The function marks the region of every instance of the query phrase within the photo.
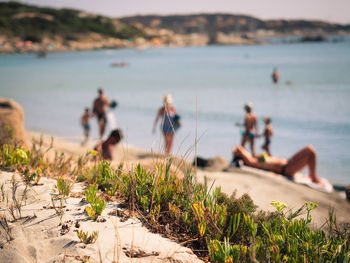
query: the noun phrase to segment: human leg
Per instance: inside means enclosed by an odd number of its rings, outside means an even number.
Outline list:
[[[102,139],[103,136],[105,131],[105,121],[102,117],[99,121],[99,128],[100,138]]]
[[[174,134],[172,133],[167,133],[166,136],[166,153],[169,154],[170,154],[172,146]]]
[[[286,176],[292,176],[296,173],[303,169],[307,165],[309,170],[309,175],[311,178],[313,182],[319,183],[320,181],[319,177],[316,174],[316,167],[317,155],[315,149],[311,146],[307,146],[302,149],[296,153],[289,159],[284,171]]]
[[[249,137],[250,147],[252,156],[256,156],[255,151],[255,147],[254,142],[255,144],[255,138],[253,137]]]
[[[243,146],[244,147],[248,139],[248,137],[244,134],[242,137],[241,142],[241,146]]]

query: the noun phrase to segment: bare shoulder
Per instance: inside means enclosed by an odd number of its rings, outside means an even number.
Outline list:
[[[163,107],[162,107],[158,109],[158,115],[162,115],[164,112],[165,108]]]

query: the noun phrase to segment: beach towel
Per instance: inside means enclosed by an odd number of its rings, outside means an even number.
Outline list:
[[[310,177],[306,175],[301,173],[297,173],[292,180],[293,181],[296,183],[305,185],[316,190],[329,193],[333,191],[333,186],[328,180],[324,178],[320,178],[322,182],[322,184],[317,184],[313,182],[312,181]]]
[[[249,172],[255,173],[263,176],[284,178],[298,184],[304,185],[311,188],[322,192],[331,193],[334,189],[333,185],[325,178],[320,177],[322,184],[317,184],[313,182],[309,176],[299,172],[295,174],[294,178],[287,177],[273,172],[246,166],[236,166],[232,165],[230,169],[240,169]],[[226,171],[230,171],[229,169]]]

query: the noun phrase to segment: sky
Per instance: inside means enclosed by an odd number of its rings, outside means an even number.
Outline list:
[[[350,24],[350,0],[19,0],[20,2],[33,4],[43,6],[49,6],[59,8],[67,7],[105,15],[113,17],[120,17],[134,15],[160,14],[161,15],[176,14],[207,13],[227,13],[251,15],[264,20],[271,19],[296,19],[319,20],[344,24]]]

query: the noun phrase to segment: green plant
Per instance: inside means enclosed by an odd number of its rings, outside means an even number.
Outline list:
[[[245,256],[247,252],[247,247],[242,245],[231,245],[228,238],[225,238],[223,243],[217,240],[211,240],[207,242],[208,244],[208,249],[210,257],[210,261],[214,263],[220,263],[222,262],[227,263],[240,262],[240,259],[245,257]]]
[[[59,176],[56,180],[56,184],[53,189],[51,198],[52,206],[56,212],[56,213],[59,217],[60,221],[60,226],[62,223],[62,221],[64,213],[64,207],[65,209],[64,203],[68,197],[72,186],[72,184],[71,184],[60,177]]]
[[[27,165],[29,160],[28,157],[28,152],[24,150],[21,148],[16,148],[15,146],[4,144],[5,145],[1,145],[0,152],[1,157],[0,162],[0,167],[9,169],[13,170],[20,166]]]
[[[13,175],[11,181],[11,187],[10,185],[11,191],[11,202],[7,197],[7,205],[9,212],[13,219],[14,220],[16,220],[22,217],[21,211],[22,211],[23,202],[25,202],[28,189],[27,184],[25,187],[23,191],[20,196],[17,195],[17,191],[19,187],[20,183],[16,180],[15,175]]]
[[[58,191],[58,195],[64,199],[66,199],[69,195],[70,192],[73,185],[69,183],[60,177],[59,176],[56,180],[56,186],[55,186]]]
[[[93,233],[89,234],[87,231],[85,232],[81,230],[77,230],[77,236],[81,242],[85,243],[86,244],[91,244],[95,243],[98,237],[98,231],[94,231]]]
[[[97,185],[90,185],[89,189],[84,191],[85,196],[91,207],[86,206],[85,209],[90,219],[95,220],[97,219],[99,215],[101,215],[106,205],[106,201],[100,199],[97,195],[97,189],[98,189]]]

